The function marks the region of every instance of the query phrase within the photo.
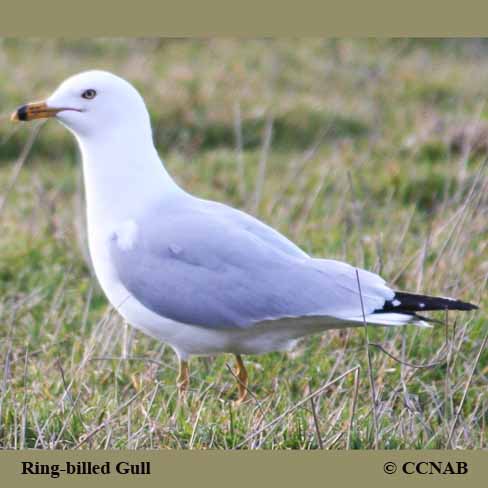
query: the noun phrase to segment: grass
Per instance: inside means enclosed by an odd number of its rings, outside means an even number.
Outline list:
[[[327,41],[323,40],[110,40],[78,41],[1,39],[0,43],[0,446],[4,448],[149,448],[382,449],[480,448],[487,447],[488,353],[485,348],[488,264],[488,212],[487,121],[488,45],[480,40]],[[303,341],[294,352],[245,357],[250,374],[252,398],[246,405],[235,407],[235,380],[229,370],[231,355],[191,360],[191,390],[185,404],[177,403],[175,383],[177,361],[170,348],[126,326],[110,308],[96,282],[87,259],[78,155],[72,136],[55,123],[44,124],[29,149],[32,126],[11,126],[7,116],[17,104],[46,96],[65,76],[93,67],[113,70],[135,83],[146,98],[154,125],[156,142],[171,174],[190,192],[246,209],[286,234],[312,255],[341,259],[380,273],[396,288],[457,297],[480,304],[479,312],[448,315],[448,327],[368,328],[368,347],[364,329],[333,331]],[[377,401],[372,403],[370,374]]]

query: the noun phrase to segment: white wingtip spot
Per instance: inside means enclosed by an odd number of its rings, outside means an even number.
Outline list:
[[[425,303],[419,303],[419,307],[421,308],[425,308]]]
[[[392,305],[396,307],[397,306],[401,305],[401,301],[397,299],[396,299],[392,301]]]

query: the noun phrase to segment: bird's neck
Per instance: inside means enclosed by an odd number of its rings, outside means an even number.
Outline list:
[[[78,138],[78,142],[82,153],[88,224],[89,232],[95,229],[108,228],[119,224],[127,219],[133,218],[154,202],[176,192],[183,192],[172,179],[165,169],[154,147],[151,136],[137,137],[133,134],[126,134],[119,132],[113,134],[105,134],[103,139],[93,140]]]

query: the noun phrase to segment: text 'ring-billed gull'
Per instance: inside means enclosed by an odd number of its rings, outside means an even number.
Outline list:
[[[172,346],[180,360],[179,392],[187,390],[189,381],[187,360],[191,355],[236,354],[239,401],[245,400],[247,392],[247,374],[241,354],[257,354],[290,349],[299,338],[329,329],[363,325],[363,316],[368,324],[395,326],[411,323],[424,324],[416,312],[447,309],[472,310],[476,306],[457,300],[424,296],[394,291],[377,275],[342,262],[311,257],[281,234],[248,214],[219,203],[198,198],[182,190],[167,173],[154,146],[149,116],[144,101],[136,89],[126,81],[108,72],[87,71],[65,80],[46,101],[24,105],[13,114],[12,119],[24,121],[41,118],[55,117],[74,134],[81,150],[86,194],[89,249],[97,277],[109,301],[131,325]]]

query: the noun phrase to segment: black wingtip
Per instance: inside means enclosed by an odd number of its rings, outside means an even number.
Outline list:
[[[450,298],[442,297],[436,297],[403,292],[397,291],[393,299],[386,302],[382,309],[377,311],[379,313],[391,312],[402,313],[407,313],[429,311],[436,311],[451,310],[468,311],[477,310],[479,306],[466,302]]]

